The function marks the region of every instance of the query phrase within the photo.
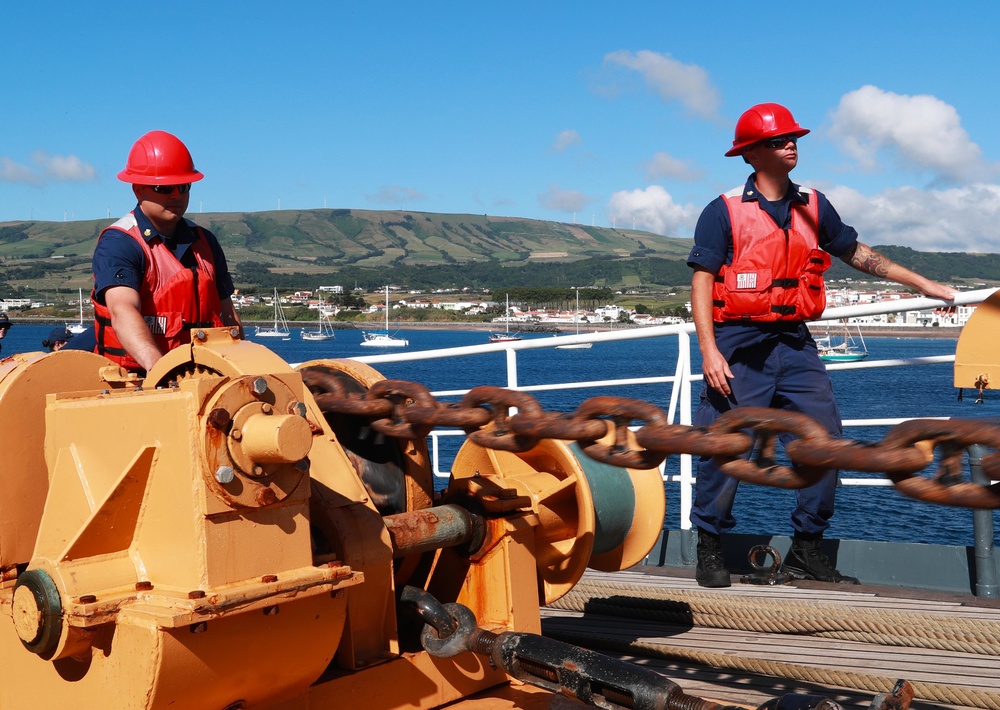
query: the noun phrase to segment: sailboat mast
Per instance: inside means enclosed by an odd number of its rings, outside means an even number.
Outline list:
[[[574,315],[574,319],[576,326],[576,334],[579,334],[579,320],[580,316],[579,307],[579,290],[580,289],[576,288],[576,310]]]

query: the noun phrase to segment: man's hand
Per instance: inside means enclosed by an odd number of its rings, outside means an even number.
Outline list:
[[[712,317],[712,290],[716,274],[697,266],[692,276],[692,312],[702,357],[702,370],[706,385],[728,397],[731,391],[728,381],[734,377],[725,359],[717,347],[714,334],[714,323]]]
[[[714,352],[707,355],[703,354],[703,358],[702,369],[705,383],[710,387],[727,397],[731,394],[731,389],[728,381],[734,377],[727,362],[718,349],[715,349]]]

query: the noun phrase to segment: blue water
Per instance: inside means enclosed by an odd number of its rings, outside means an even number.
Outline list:
[[[958,403],[950,363],[920,367],[839,371],[831,372],[843,419],[929,416],[1000,417],[1000,393],[988,392],[984,404],[975,404],[975,392],[966,391],[964,401]],[[896,493],[893,488],[849,486],[839,488],[837,508],[828,537],[919,542],[972,545],[971,511],[922,503]],[[675,337],[596,344],[589,350],[536,350],[518,354],[519,385],[673,375],[678,344]],[[375,366],[387,377],[416,381],[434,390],[464,389],[483,384],[506,386],[505,354],[493,353],[477,356]],[[794,492],[743,484],[734,510],[738,523],[736,532],[787,534]],[[261,342],[292,363],[316,359],[372,355],[386,351],[361,346],[361,330],[338,331],[335,341],[303,342],[294,328],[292,340]],[[545,410],[572,411],[586,398],[606,394],[642,398],[664,408],[669,405],[669,384],[535,393]],[[954,338],[868,338],[866,342],[874,360],[954,354]],[[406,352],[486,343],[485,331],[403,330],[399,334],[411,342]],[[36,350],[53,326],[15,325],[1,343],[3,355]],[[678,484],[667,484],[668,526],[678,526]],[[877,441],[885,435],[886,428],[851,429],[844,433],[849,438]],[[696,342],[692,339],[693,371],[701,371]],[[994,524],[1000,545],[1000,513],[993,513]],[[445,439],[442,444],[445,454],[456,439]],[[668,471],[676,471],[676,460],[668,461]]]

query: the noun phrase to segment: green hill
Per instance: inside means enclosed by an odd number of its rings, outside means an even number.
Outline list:
[[[217,235],[236,274],[244,271],[249,282],[265,274],[325,276],[359,274],[404,268],[420,270],[451,266],[459,276],[478,263],[496,274],[499,267],[578,262],[593,259],[633,259],[650,256],[673,260],[685,258],[691,246],[690,240],[672,239],[639,230],[614,229],[508,217],[420,213],[416,211],[316,210],[289,210],[253,213],[209,213],[188,215]],[[10,287],[69,290],[88,286],[90,270],[89,259],[98,235],[109,220],[69,222],[20,222],[0,224],[0,278]]]
[[[314,287],[321,284],[376,289],[388,282],[409,289],[535,287],[597,287],[628,290],[684,288],[690,281],[690,271],[684,263],[692,240],[669,238],[643,231],[484,215],[336,209],[234,213],[209,213],[189,215],[219,236],[238,286],[244,290]],[[90,286],[90,256],[99,233],[110,220],[66,222],[13,222],[0,224],[0,297],[71,293]],[[922,253],[903,247],[879,247],[886,255],[934,279],[967,284],[1000,282],[1000,254]],[[863,276],[835,260],[829,279],[863,280]]]

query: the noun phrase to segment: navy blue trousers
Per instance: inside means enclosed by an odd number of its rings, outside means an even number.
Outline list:
[[[699,407],[693,417],[695,426],[708,426],[723,412],[739,406],[771,407],[801,412],[813,417],[833,436],[842,437],[842,424],[831,381],[812,341],[786,342],[780,339],[770,339],[754,346],[737,350],[729,360],[734,378],[729,382],[733,393],[728,399],[709,387],[703,388]],[[719,535],[733,528],[736,523],[732,510],[739,481],[724,474],[710,457],[701,457],[697,462],[697,477],[691,519],[692,525]],[[838,471],[831,469],[818,483],[797,492],[797,504],[791,515],[792,530],[807,534],[820,534],[827,529],[833,513]],[[791,433],[779,437],[782,447],[795,437]]]

